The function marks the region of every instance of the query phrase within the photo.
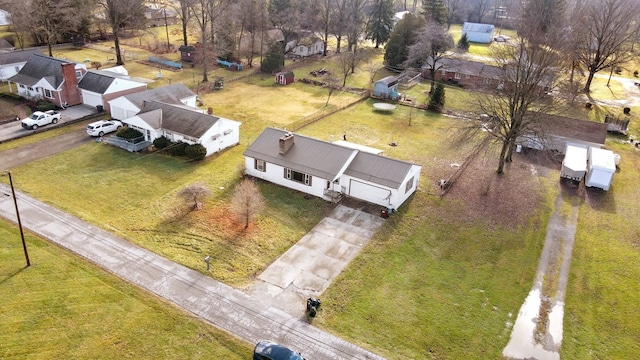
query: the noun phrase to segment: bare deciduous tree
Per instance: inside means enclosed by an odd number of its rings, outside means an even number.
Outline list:
[[[432,22],[418,30],[415,43],[409,47],[408,55],[404,65],[407,67],[420,67],[423,65],[427,65],[430,71],[431,77],[431,81],[430,92],[432,92],[435,84],[435,74],[442,66],[437,63],[445,56],[446,51],[452,48],[454,44],[452,37],[444,26]]]
[[[588,75],[584,89],[586,93],[590,92],[590,88],[594,75],[598,72],[605,69],[618,66],[629,60],[631,46],[636,33],[640,30],[640,22],[637,18],[640,11],[640,3],[636,0],[591,0],[578,14],[580,21],[577,29],[572,30],[578,32],[581,36],[578,46],[580,50],[580,61],[587,69]]]
[[[244,222],[244,229],[248,228],[250,222],[257,214],[261,212],[264,207],[264,199],[258,187],[253,180],[245,179],[237,185],[234,191],[232,199],[232,208],[240,221]]]
[[[511,162],[517,139],[522,136],[532,136],[539,132],[538,118],[532,114],[530,110],[548,111],[540,100],[551,85],[558,61],[558,53],[552,49],[539,43],[529,41],[519,35],[515,40],[514,46],[504,46],[496,48],[492,54],[502,70],[501,91],[493,94],[479,96],[479,109],[487,116],[468,123],[463,134],[468,138],[482,134],[489,137],[498,142],[501,148],[498,166],[496,172],[501,175],[504,171],[505,163]]]
[[[116,56],[116,65],[124,65],[124,61],[122,55],[120,47],[120,37],[124,29],[128,27],[140,26],[144,24],[144,14],[145,10],[143,4],[143,0],[98,0],[98,4],[103,8],[105,17],[107,20],[110,26],[114,36],[114,45]]]
[[[190,203],[193,202],[192,206],[192,210],[198,210],[202,208],[202,204],[201,202],[204,198],[208,197],[211,193],[209,189],[205,185],[201,183],[196,183],[187,186],[178,193],[178,196],[184,199],[185,201]]]
[[[327,84],[328,91],[328,95],[327,100],[324,107],[328,106],[331,97],[333,93],[337,88],[338,90],[339,79],[330,74],[324,77],[324,79]]]
[[[355,68],[356,68],[363,57],[361,50],[356,50],[354,51],[349,51],[339,54],[338,61],[343,79],[342,87],[346,86],[347,77],[355,72]]]

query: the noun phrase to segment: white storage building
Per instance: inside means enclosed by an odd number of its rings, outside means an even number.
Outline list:
[[[615,154],[610,150],[592,147],[590,147],[589,150],[588,166],[585,184],[588,187],[594,187],[609,191],[610,186],[616,169],[615,160]]]

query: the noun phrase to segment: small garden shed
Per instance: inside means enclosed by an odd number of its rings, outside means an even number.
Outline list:
[[[278,84],[283,85],[287,85],[292,83],[295,81],[295,77],[293,72],[291,71],[285,71],[281,72],[278,72],[275,76],[275,82]]]
[[[187,46],[183,45],[178,48],[180,49],[179,50],[181,55],[181,61],[190,62],[188,63],[193,63],[197,62],[197,50],[198,50],[196,46]]]
[[[375,97],[394,100],[398,99],[400,95],[398,92],[398,86],[399,82],[397,77],[393,76],[388,76],[377,81],[374,86],[373,92],[373,96]]]

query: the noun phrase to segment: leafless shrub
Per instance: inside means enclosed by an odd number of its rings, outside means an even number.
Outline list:
[[[202,183],[196,183],[187,186],[177,194],[178,196],[184,199],[185,202],[193,202],[192,210],[198,210],[202,208],[201,200],[207,197],[211,194],[210,190]]]
[[[261,211],[264,207],[264,199],[258,187],[253,180],[245,179],[237,185],[234,191],[232,199],[232,207],[233,211],[237,216],[239,221],[244,222],[244,229],[248,228],[251,219]]]

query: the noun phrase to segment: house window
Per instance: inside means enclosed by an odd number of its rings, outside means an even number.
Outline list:
[[[82,71],[76,70],[76,78],[78,79],[82,78],[82,75],[83,77]]]
[[[19,84],[19,87],[24,89],[25,87],[25,85],[21,84]]]
[[[224,131],[223,134],[226,135],[230,134],[233,130],[232,129],[228,129]]]
[[[15,66],[14,69],[16,73],[19,72],[20,68],[19,66]]]
[[[312,178],[310,175],[298,172],[294,170],[285,168],[284,171],[284,177],[287,179],[301,183],[306,185],[311,186],[311,182]]]
[[[264,172],[266,172],[266,162],[263,160],[258,159],[254,159],[254,168],[259,171]]]
[[[45,90],[45,97],[49,98],[53,98],[53,94],[50,90],[46,89]]]
[[[414,177],[413,177],[409,179],[406,185],[405,193],[408,193],[413,187]]]
[[[216,134],[212,136],[212,140],[216,140],[221,136],[218,134]]]
[[[29,87],[31,86],[27,87],[27,88],[29,91],[33,91],[34,90],[33,87]]]
[[[490,82],[489,78],[486,78],[486,76],[483,80],[485,84],[489,84]]]
[[[455,79],[459,79],[461,78],[460,73],[456,72],[454,76]]]
[[[465,78],[468,79],[470,78],[470,75],[469,74],[465,74]]]

